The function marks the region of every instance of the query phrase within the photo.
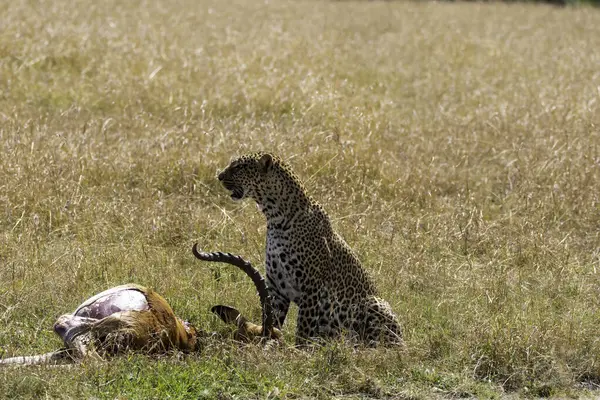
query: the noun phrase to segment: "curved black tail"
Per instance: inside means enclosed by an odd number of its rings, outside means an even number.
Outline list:
[[[193,246],[192,251],[196,258],[205,261],[219,262],[231,264],[239,268],[247,274],[252,280],[258,292],[260,298],[262,309],[263,328],[262,333],[262,337],[270,337],[270,333],[273,328],[273,311],[265,280],[257,269],[252,266],[251,263],[239,256],[235,256],[229,253],[217,252],[202,252],[197,250],[197,242]]]

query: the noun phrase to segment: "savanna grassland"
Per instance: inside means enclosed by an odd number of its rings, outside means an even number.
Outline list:
[[[18,0],[0,3],[0,357],[48,352],[62,345],[51,329],[56,316],[73,310],[84,299],[111,286],[131,282],[151,286],[167,298],[177,313],[213,335],[206,339],[202,353],[155,358],[136,355],[73,367],[0,368],[0,398],[377,398],[598,396],[600,375],[600,9],[560,8],[528,4],[201,0],[150,1]],[[208,311],[213,304],[230,304],[259,321],[259,300],[249,279],[233,267],[199,262],[189,250],[196,240],[204,250],[223,250],[242,255],[263,270],[265,222],[250,200],[235,204],[214,177],[236,155],[255,150],[273,151],[288,160],[312,194],[330,214],[335,227],[356,251],[403,324],[407,349],[353,349],[339,342],[310,352],[293,350],[294,316],[285,325],[286,348],[241,347],[229,341],[227,328]]]

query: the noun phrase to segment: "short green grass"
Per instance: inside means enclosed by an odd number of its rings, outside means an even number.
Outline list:
[[[17,0],[0,5],[0,357],[47,352],[61,345],[50,329],[55,318],[91,295],[114,285],[135,282],[155,288],[170,301],[177,313],[208,332],[217,331],[199,355],[152,358],[136,355],[105,363],[62,368],[0,368],[0,398],[378,398],[595,396],[600,380],[600,9],[514,4],[296,1],[188,0],[161,1]],[[232,267],[198,262],[189,249],[196,240],[204,250],[221,250],[239,254],[260,266],[263,261],[265,220],[250,201],[233,203],[214,177],[235,156],[254,150],[270,150],[287,159],[370,271],[404,325],[407,351],[353,349],[338,342],[312,352],[293,351],[294,321],[291,315],[285,327],[287,348],[238,347],[227,339],[226,328],[208,312],[213,304],[231,304],[258,321],[260,304],[249,279]]]

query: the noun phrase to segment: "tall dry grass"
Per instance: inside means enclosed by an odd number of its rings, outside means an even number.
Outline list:
[[[259,302],[248,279],[230,267],[198,263],[189,250],[195,240],[205,249],[238,253],[259,265],[263,261],[265,220],[250,202],[233,204],[214,176],[234,156],[253,150],[271,150],[287,159],[371,272],[404,325],[408,352],[353,350],[337,343],[312,353],[237,347],[222,339],[209,340],[204,353],[184,359],[149,360],[140,356],[66,370],[41,368],[0,370],[0,397],[100,397],[360,397],[505,396],[581,395],[600,384],[598,329],[600,246],[600,13],[597,9],[508,4],[286,1],[17,1],[0,3],[0,282],[0,356],[48,351],[61,345],[50,330],[55,317],[74,308],[81,300],[112,285],[134,282],[154,287],[169,300],[178,313],[210,332],[224,328],[207,310],[216,303],[232,304],[257,319]],[[291,317],[285,328],[288,344],[293,342],[294,322]]]

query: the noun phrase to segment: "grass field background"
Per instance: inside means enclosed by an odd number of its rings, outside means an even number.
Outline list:
[[[385,398],[587,396],[600,384],[600,9],[515,4],[291,1],[32,1],[18,0],[0,3],[0,357],[46,352],[61,346],[51,329],[56,316],[74,309],[82,300],[113,285],[134,282],[153,287],[168,299],[178,314],[204,329],[223,333],[207,340],[201,354],[153,359],[134,355],[105,363],[63,368],[0,368],[0,397],[129,398]],[[255,150],[273,151],[287,160],[331,216],[334,226],[356,251],[403,323],[407,351],[353,349],[338,342],[312,352],[292,351],[295,322],[291,315],[284,329],[288,348],[264,350],[257,346],[240,347],[228,341],[226,327],[208,312],[213,304],[231,304],[258,321],[260,304],[250,281],[233,267],[198,262],[189,251],[196,240],[204,250],[222,250],[242,255],[263,270],[265,220],[251,202],[233,203],[215,177],[232,157]]]

